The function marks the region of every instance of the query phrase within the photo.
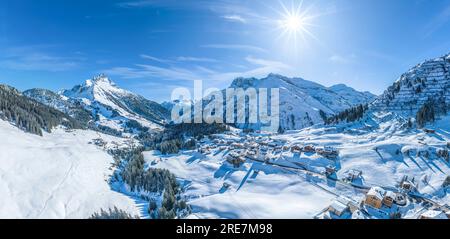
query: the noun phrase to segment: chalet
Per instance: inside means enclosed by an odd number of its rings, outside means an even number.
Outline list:
[[[229,153],[229,157],[230,156],[234,158],[236,158],[240,156],[240,151],[232,151]]]
[[[407,200],[405,196],[405,195],[398,193],[397,193],[395,198],[394,203],[401,206],[406,206],[407,202]]]
[[[383,203],[384,196],[386,192],[385,191],[385,190],[379,187],[372,187],[366,195],[366,197],[364,203],[366,205],[368,205],[374,208],[379,209],[382,207]]]
[[[419,219],[448,219],[447,215],[442,211],[440,210],[428,210],[419,216]]]
[[[336,159],[339,155],[339,154],[338,150],[329,147],[326,147],[322,148],[316,148],[316,153],[326,158],[331,159]]]
[[[396,196],[396,194],[395,193],[391,191],[387,191],[384,196],[383,199],[382,203],[388,207],[391,208],[395,200]]]
[[[102,138],[97,138],[92,140],[95,145],[101,147],[103,147],[107,145],[107,141],[106,143]]]
[[[348,203],[349,203],[347,199],[340,197],[333,201],[333,202],[327,209],[328,212],[338,217],[342,217],[345,213],[350,213],[350,209],[348,205]]]
[[[256,151],[252,150],[248,150],[246,153],[246,157],[249,157],[247,158],[253,159],[253,160],[258,158],[258,153]]]
[[[406,192],[411,192],[415,191],[415,187],[414,183],[406,180],[402,182],[400,186],[402,190],[404,190]]]
[[[261,141],[258,143],[262,146],[267,146],[270,144],[266,141]]]
[[[211,152],[209,147],[203,147],[205,148],[200,148],[198,151],[199,153],[204,154],[210,154]]]
[[[239,143],[233,143],[229,146],[232,148],[237,149],[244,149],[245,148],[243,144]]]
[[[231,155],[228,155],[226,159],[228,163],[232,164],[235,168],[239,168],[245,161],[246,160],[242,157],[233,155],[229,154]]]
[[[293,145],[292,147],[291,145],[291,152],[294,153],[301,153],[303,149],[301,146],[297,145]]]
[[[308,145],[304,147],[303,150],[304,152],[309,153],[315,153],[315,151],[316,151],[314,146],[310,145]]]
[[[344,180],[349,182],[353,182],[358,179],[362,178],[363,171],[357,170],[352,169],[347,171],[344,174]]]
[[[336,172],[337,171],[335,166],[332,166],[330,165],[325,168],[326,169],[325,174],[328,176],[335,174]]]

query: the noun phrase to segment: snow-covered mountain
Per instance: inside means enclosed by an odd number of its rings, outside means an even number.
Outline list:
[[[90,113],[94,122],[99,125],[110,128],[119,132],[130,129],[127,125],[130,121],[137,122],[142,126],[152,129],[160,129],[169,116],[169,112],[163,107],[157,103],[146,99],[143,97],[120,88],[105,75],[101,75],[85,81],[85,83],[76,86],[69,90],[64,90],[57,94],[47,90],[35,89],[27,91],[25,95],[45,104],[56,108],[71,115],[79,113],[81,108]]]
[[[170,112],[171,112],[174,106],[178,106],[183,107],[185,106],[194,104],[192,100],[175,100],[173,101],[166,101],[161,103],[161,106],[168,110]]]
[[[51,132],[54,127],[61,125],[63,125],[69,128],[81,128],[84,126],[68,115],[53,108],[24,96],[21,92],[14,88],[6,85],[0,85],[0,119],[8,121],[17,127],[21,129],[35,134],[42,135],[42,131]]]
[[[31,89],[23,92],[23,95],[27,97],[35,100],[48,106],[56,109],[67,114],[73,118],[77,120],[84,125],[86,125],[94,120],[94,116],[92,115],[90,111],[86,110],[79,102],[71,100],[68,98],[46,89],[39,89]]]
[[[368,91],[362,92],[356,90],[344,84],[338,84],[333,86],[329,87],[330,90],[334,92],[339,94],[340,96],[344,98],[350,103],[354,105],[369,103],[373,101],[377,98],[377,96]]]
[[[370,103],[374,98],[373,94],[366,92],[359,92],[351,88],[344,85],[338,85],[329,88],[314,82],[308,81],[301,78],[290,78],[276,74],[271,74],[266,77],[261,79],[251,78],[239,78],[234,80],[229,88],[242,88],[246,89],[252,87],[257,89],[262,88],[279,88],[280,100],[280,124],[283,129],[301,129],[317,123],[322,123],[324,115],[332,115],[356,105]]]
[[[390,87],[372,104],[372,109],[379,110],[394,111],[403,115],[411,116],[415,116],[416,112],[426,103],[429,101],[433,102],[435,106],[442,107],[448,107],[450,103],[450,54],[431,60],[429,60],[417,65],[404,74]]]

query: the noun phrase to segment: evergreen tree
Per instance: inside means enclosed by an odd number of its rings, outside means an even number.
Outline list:
[[[81,124],[66,114],[55,109],[23,96],[20,92],[13,88],[5,85],[0,85],[0,119],[6,120],[12,122],[17,127],[25,131],[42,136],[43,130],[49,132],[55,127],[59,125],[62,125],[69,128],[82,128]]]
[[[434,103],[431,101],[429,101],[423,105],[419,110],[416,115],[416,121],[419,127],[424,127],[426,123],[435,121],[435,112]]]
[[[110,209],[107,211],[101,209],[99,213],[95,213],[88,219],[139,219],[139,217],[137,216],[133,216],[130,214],[122,210],[120,210],[116,207],[112,208],[114,209]]]

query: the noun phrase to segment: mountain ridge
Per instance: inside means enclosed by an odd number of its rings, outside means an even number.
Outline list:
[[[71,89],[67,90],[63,90],[58,93],[55,93],[48,90],[37,89],[33,89],[26,91],[27,96],[31,98],[70,114],[74,114],[74,109],[79,112],[89,112],[91,116],[86,119],[87,115],[85,115],[84,119],[104,128],[111,128],[115,133],[133,131],[133,127],[129,127],[130,120],[134,126],[137,121],[143,127],[154,130],[158,130],[162,128],[169,116],[169,112],[158,103],[148,100],[141,96],[120,88],[110,79],[103,74],[87,80],[83,83],[75,86]]]
[[[318,83],[300,78],[291,78],[273,73],[262,79],[252,78],[238,78],[233,81],[230,88],[247,88],[251,87],[258,88],[280,88],[280,125],[283,130],[292,130],[301,129],[319,123],[324,123],[324,115],[332,115],[351,107],[361,104],[369,103],[376,97],[370,93],[359,92],[348,86],[340,92],[333,91],[330,87],[326,87]],[[257,125],[254,129],[257,129],[261,126]],[[345,92],[345,96],[341,93]],[[247,127],[245,124],[243,127]]]
[[[371,108],[377,110],[382,110],[393,111],[408,116],[414,116],[423,105],[430,101],[434,102],[437,107],[439,105],[445,108],[450,107],[450,54],[445,55],[440,57],[425,61],[413,67],[405,73],[400,76],[378,99],[371,104]]]

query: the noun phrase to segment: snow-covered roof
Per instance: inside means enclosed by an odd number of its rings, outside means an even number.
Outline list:
[[[385,195],[385,197],[389,197],[395,199],[396,198],[396,194],[395,193],[391,191],[387,191]]]
[[[367,194],[367,195],[374,196],[381,200],[382,200],[386,192],[385,190],[379,187],[372,187]]]
[[[348,207],[344,200],[340,198],[339,198],[335,200],[334,200],[330,206],[332,208],[336,211],[341,213],[345,211]]]
[[[448,219],[444,212],[443,211],[433,210],[429,210],[427,211],[421,215],[423,217],[435,219]]]

